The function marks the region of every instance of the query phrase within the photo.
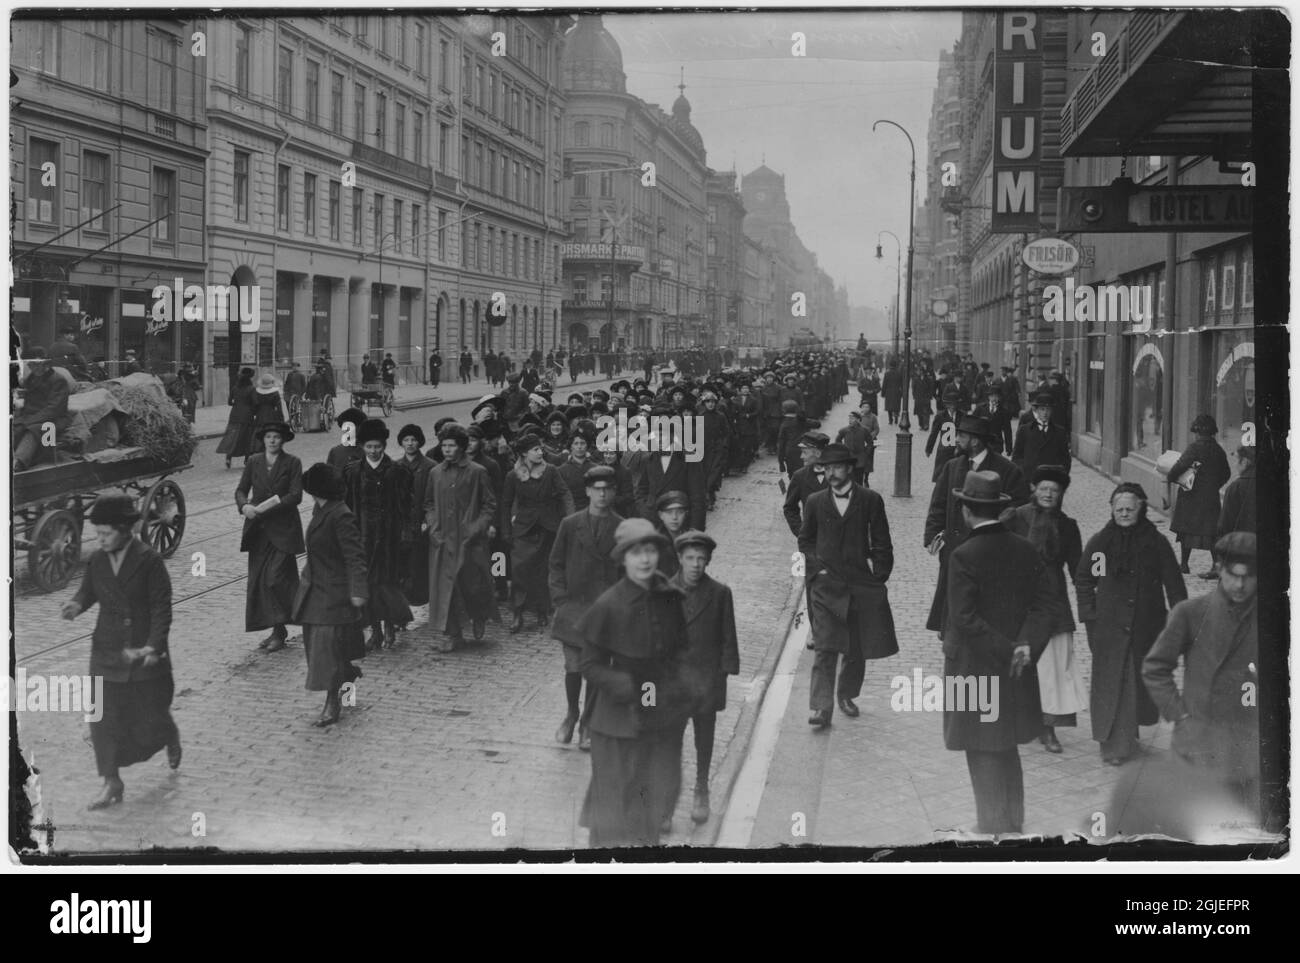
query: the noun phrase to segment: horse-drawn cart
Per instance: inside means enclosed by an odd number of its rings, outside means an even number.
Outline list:
[[[385,417],[391,416],[393,411],[394,391],[393,386],[385,382],[367,383],[351,389],[351,406],[367,413],[370,406],[375,406],[381,409]]]
[[[169,465],[147,454],[141,448],[109,449],[80,460],[40,466],[13,475],[13,511],[16,550],[27,550],[30,576],[42,591],[54,591],[67,585],[81,562],[81,538],[86,513],[102,489],[115,488],[140,494],[141,521],[137,525],[143,540],[166,558],[174,555],[185,530],[185,500],[179,484],[170,477],[193,466],[187,463]]]

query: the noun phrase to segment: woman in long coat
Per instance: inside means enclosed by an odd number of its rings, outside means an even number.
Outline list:
[[[298,507],[302,499],[302,466],[298,458],[283,451],[283,445],[295,437],[287,424],[266,423],[259,428],[259,439],[266,449],[247,459],[235,496],[236,506],[245,519],[239,551],[248,553],[248,578],[246,604],[246,632],[270,627],[273,631],[258,646],[269,652],[284,648],[293,601],[299,584],[296,556],[303,551],[303,531]]]
[[[1189,562],[1191,551],[1198,549],[1213,551],[1221,507],[1219,490],[1230,480],[1231,472],[1226,453],[1215,439],[1218,429],[1213,417],[1203,414],[1195,419],[1191,427],[1195,439],[1170,470],[1169,479],[1177,479],[1195,464],[1199,465],[1192,488],[1177,492],[1169,530],[1177,533],[1181,552],[1181,572],[1190,574]]]
[[[545,438],[543,442],[543,447],[546,460],[557,467],[567,461],[569,441],[568,436],[568,422],[563,412],[556,409],[545,419]]]
[[[400,429],[398,440],[404,455],[396,461],[397,466],[406,470],[410,475],[410,502],[405,524],[406,528],[403,539],[407,547],[404,575],[401,584],[406,601],[412,605],[422,605],[428,602],[428,553],[427,524],[424,517],[424,499],[429,473],[436,463],[422,452],[425,441],[424,433],[417,425],[409,424]]]
[[[246,457],[255,451],[253,435],[254,425],[255,392],[252,383],[253,369],[242,368],[231,390],[228,403],[231,409],[226,430],[216,450],[218,454],[226,454],[225,467],[230,469],[232,457],[240,456]]]
[[[280,384],[272,374],[264,373],[257,379],[254,389],[253,423],[254,427],[254,451],[262,450],[258,430],[264,425],[272,423],[283,423],[285,419],[284,408],[281,398]]]
[[[692,691],[681,661],[689,645],[681,592],[658,571],[659,552],[668,542],[647,519],[626,519],[617,526],[612,557],[623,568],[624,576],[597,599],[576,626],[583,640],[580,667],[583,675],[598,692],[591,722],[592,774],[580,822],[589,828],[591,847],[657,845],[670,793],[680,785],[681,750],[684,725],[700,695]]]
[[[171,769],[179,768],[182,753],[178,730],[169,712],[174,690],[168,638],[172,617],[171,584],[162,556],[134,536],[134,525],[141,518],[131,495],[102,495],[91,508],[90,520],[97,532],[99,547],[89,558],[78,593],[62,607],[62,617],[71,620],[98,603],[100,608],[92,638],[89,675],[103,680],[97,719],[89,724],[98,771],[104,782],[100,795],[88,805],[90,809],[104,808],[122,801],[124,789],[119,769],[149,759],[165,746]]]
[[[513,446],[518,461],[505,478],[498,529],[509,544],[512,577],[510,602],[514,615],[509,631],[516,633],[523,628],[525,608],[532,607],[537,614],[539,628],[546,626],[551,607],[548,586],[549,558],[561,520],[574,512],[573,498],[556,468],[545,461],[541,439],[531,434],[519,438]]]
[[[706,570],[716,548],[716,541],[704,533],[692,530],[676,537],[674,546],[682,567],[669,582],[684,592],[683,609],[687,625],[688,646],[683,658],[684,671],[691,677],[691,688],[701,694],[691,714],[696,760],[696,780],[691,818],[697,824],[706,823],[710,815],[709,782],[717,715],[726,705],[727,675],[738,675],[740,667],[733,597],[730,588],[707,575]],[[677,796],[677,792],[670,792],[665,820],[670,820]]]
[[[1141,681],[1141,664],[1165,623],[1168,609],[1188,596],[1170,543],[1146,517],[1146,494],[1139,484],[1123,482],[1111,495],[1112,520],[1087,542],[1074,574],[1080,621],[1085,624],[1092,656],[1091,707],[1093,739],[1100,743],[1104,762],[1119,766],[1136,752],[1140,725],[1154,725],[1159,713]]]
[[[1080,672],[1073,658],[1073,633],[1076,627],[1072,614],[1067,582],[1077,569],[1082,551],[1081,535],[1077,523],[1062,511],[1061,504],[1071,479],[1064,466],[1042,465],[1037,468],[1031,478],[1032,499],[1027,505],[1005,511],[999,519],[1007,530],[1027,538],[1037,549],[1044,563],[1051,586],[1051,601],[1048,609],[1051,637],[1036,666],[1043,717],[1043,730],[1040,740],[1048,752],[1061,753],[1062,748],[1055,734],[1055,726],[1077,726],[1077,714],[1087,702]]]
[[[409,624],[414,617],[400,587],[408,542],[403,539],[410,532],[406,522],[410,512],[410,474],[397,466],[384,451],[390,432],[380,419],[368,419],[358,433],[364,457],[349,464],[344,471],[345,501],[356,520],[365,555],[368,578],[366,620],[372,628],[367,649],[391,648],[395,642],[396,626]]]
[[[336,416],[335,420],[341,431],[341,441],[329,451],[326,461],[330,466],[335,468],[342,474],[349,463],[363,458],[363,453],[358,437],[360,427],[367,420],[363,412],[355,408],[350,408]],[[346,442],[350,437],[351,443]]]
[[[303,475],[303,489],[314,498],[315,508],[306,533],[306,561],[293,606],[293,621],[302,626],[308,670],[305,688],[311,691],[326,691],[326,701],[316,726],[328,726],[338,721],[341,711],[340,689],[363,674],[352,662],[366,656],[362,636],[362,615],[368,601],[368,583],[363,545],[354,517],[342,500],[345,492],[342,474],[326,463],[316,463]]]

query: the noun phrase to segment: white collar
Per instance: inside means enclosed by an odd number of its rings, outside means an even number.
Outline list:
[[[971,458],[972,470],[977,470],[989,453],[989,449],[986,448],[978,455]]]

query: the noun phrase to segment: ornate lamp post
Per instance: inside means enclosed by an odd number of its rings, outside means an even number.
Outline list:
[[[914,230],[916,166],[914,142],[907,130],[892,120],[882,119],[873,123],[873,132],[881,123],[893,126],[900,130],[907,138],[911,152],[909,208],[908,271],[908,295],[906,301],[904,341],[904,378],[899,426],[899,430],[896,434],[895,497],[911,497],[911,451],[912,437],[910,432],[909,399],[911,372],[912,302],[912,275],[914,251]]]

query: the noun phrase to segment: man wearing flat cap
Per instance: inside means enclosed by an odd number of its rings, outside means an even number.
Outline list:
[[[1171,611],[1167,623],[1144,660],[1141,677],[1164,719],[1175,723],[1171,749],[1183,763],[1210,771],[1255,818],[1260,816],[1260,747],[1258,687],[1272,682],[1258,677],[1257,536],[1248,532],[1232,532],[1217,540],[1214,553],[1219,566],[1219,582],[1209,593],[1177,603]],[[1181,692],[1173,675],[1181,656],[1184,666]]]
[[[827,487],[825,467],[818,462],[822,451],[829,443],[829,437],[819,431],[808,431],[799,439],[799,449],[802,465],[792,476],[785,493],[783,513],[793,535],[797,538],[802,526],[802,514],[808,498],[814,493]]]
[[[932,493],[923,536],[923,545],[933,554],[938,554],[940,562],[937,582],[926,628],[942,633],[946,616],[948,564],[951,554],[969,533],[963,521],[963,515],[953,493],[961,488],[968,473],[972,471],[990,471],[1002,478],[1002,492],[1009,496],[1008,507],[1016,508],[1028,502],[1030,496],[1027,482],[1019,467],[991,450],[992,430],[986,419],[964,414],[958,423],[956,434],[956,454],[946,462]]]
[[[823,448],[818,462],[825,470],[828,487],[807,498],[798,545],[803,557],[815,656],[812,673],[809,723],[820,730],[830,724],[834,704],[850,718],[861,714],[853,700],[860,694],[865,672],[865,661],[893,656],[899,651],[886,586],[893,567],[893,552],[883,499],[878,493],[852,482],[853,455],[843,445],[831,444]],[[842,657],[843,665],[836,685],[836,668]]]
[[[1045,564],[1031,541],[1010,532],[997,518],[1013,501],[1003,490],[1003,478],[989,470],[966,472],[961,488],[951,493],[961,512],[967,537],[950,555],[945,592],[949,601],[943,635],[944,671],[944,737],[946,749],[965,752],[975,797],[979,833],[1021,833],[1024,819],[1024,786],[1018,746],[1036,740],[1042,732],[1042,711],[1035,665],[1051,636],[1052,585]]]

